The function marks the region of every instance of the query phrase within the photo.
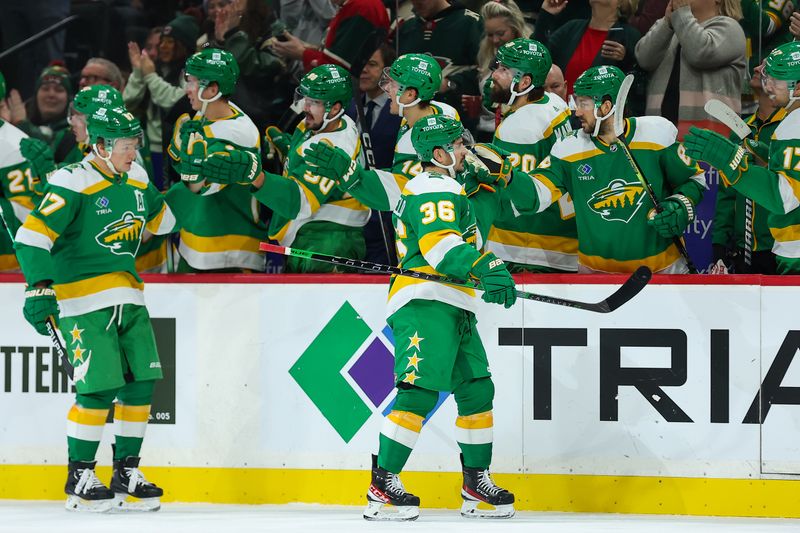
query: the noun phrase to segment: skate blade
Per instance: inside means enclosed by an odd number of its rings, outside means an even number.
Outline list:
[[[124,493],[116,493],[113,502],[113,512],[154,512],[160,510],[160,498],[143,498],[139,499]]]
[[[461,515],[466,518],[499,519],[507,519],[513,517],[515,513],[514,504],[500,505],[487,509],[478,508],[478,504],[483,502],[472,500],[464,500],[461,510]]]
[[[65,504],[65,509],[74,512],[81,512],[102,513],[109,512],[113,506],[113,499],[93,500],[87,500],[74,495],[69,495]]]
[[[415,506],[394,506],[380,502],[374,502],[370,501],[363,514],[363,519],[371,521],[411,521],[416,520],[419,516],[419,507]]]

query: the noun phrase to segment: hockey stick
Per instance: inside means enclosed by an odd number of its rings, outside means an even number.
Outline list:
[[[707,102],[704,107],[705,111],[711,116],[729,128],[739,139],[743,141],[752,134],[752,131],[745,121],[732,109],[724,103],[716,99],[712,99]],[[752,199],[745,197],[744,260],[745,264],[749,267],[752,263],[753,222],[754,206]]]
[[[362,148],[364,155],[364,168],[368,170],[376,167],[375,157],[370,134],[371,126],[367,122],[364,110],[363,94],[360,88],[360,74],[372,55],[380,46],[386,36],[385,31],[377,27],[364,38],[359,56],[354,59],[350,71],[357,117],[360,127],[360,135]],[[389,245],[383,213],[379,210],[377,214],[387,258],[390,263],[396,263],[396,259],[392,253],[394,247]]]
[[[74,373],[74,368],[70,362],[66,354],[66,350],[63,345],[56,332],[55,320],[52,316],[48,316],[45,321],[45,325],[53,345],[62,363],[63,367],[70,379],[73,379]],[[13,244],[14,238],[8,225],[5,221],[2,205],[0,205],[0,224],[3,224]]]
[[[261,242],[259,250],[295,257],[314,260],[378,273],[399,275],[480,290],[480,283],[473,281],[467,281],[442,275],[422,273],[418,271],[376,263],[324,254]],[[640,266],[617,290],[604,300],[595,303],[572,300],[536,294],[523,291],[516,291],[517,297],[555,305],[563,306],[601,313],[608,313],[615,310],[633,298],[647,285],[652,275],[650,269],[645,266]]]
[[[656,196],[651,184],[647,180],[638,164],[626,144],[624,138],[624,109],[628,94],[634,80],[633,75],[628,74],[623,81],[617,96],[614,120],[614,132],[617,137],[616,143],[622,150],[627,160],[638,179],[645,189],[650,199],[654,206],[655,212],[659,213],[663,211],[663,207]],[[690,274],[694,274],[698,273],[690,257],[683,241],[681,237],[676,236],[671,239],[686,263]]]

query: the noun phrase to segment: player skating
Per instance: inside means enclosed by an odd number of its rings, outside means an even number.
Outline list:
[[[139,455],[146,430],[154,384],[162,375],[153,332],[143,296],[143,283],[136,273],[134,261],[145,228],[157,235],[171,231],[176,221],[160,193],[151,184],[144,169],[134,162],[143,133],[138,120],[123,110],[100,107],[88,119],[88,135],[96,158],[60,169],[51,176],[41,203],[27,218],[16,234],[16,251],[28,286],[23,315],[40,334],[47,334],[46,320],[59,321],[74,372],[76,400],[68,415],[67,437],[69,462],[66,488],[68,510],[102,512],[112,508],[158,510],[163,490],[147,480],[139,469]],[[110,406],[114,405],[114,471],[109,490],[95,475],[96,454]]]

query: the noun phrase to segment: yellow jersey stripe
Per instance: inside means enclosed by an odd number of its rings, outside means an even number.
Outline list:
[[[605,272],[624,273],[633,273],[639,266],[644,265],[648,267],[654,272],[661,270],[668,267],[680,258],[680,254],[673,243],[664,252],[642,259],[638,259],[626,261],[619,261],[598,256],[591,256],[578,252],[579,263],[584,265],[594,270]]]
[[[224,252],[234,250],[238,250],[254,252],[258,253],[260,240],[256,238],[244,235],[228,235],[213,237],[206,237],[193,234],[185,230],[181,230],[180,234],[181,240],[188,247],[198,252]]]
[[[64,300],[72,298],[77,298],[116,288],[130,288],[143,290],[144,284],[136,280],[130,273],[124,272],[114,272],[70,283],[58,284],[52,285],[59,300]]]

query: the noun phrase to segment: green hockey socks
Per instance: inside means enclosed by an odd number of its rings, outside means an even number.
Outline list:
[[[459,415],[456,420],[455,429],[456,439],[463,455],[465,466],[473,468],[488,469],[491,464],[493,436],[493,423],[492,404],[494,396],[494,385],[489,377],[464,382],[454,392],[454,396],[457,403]]]

